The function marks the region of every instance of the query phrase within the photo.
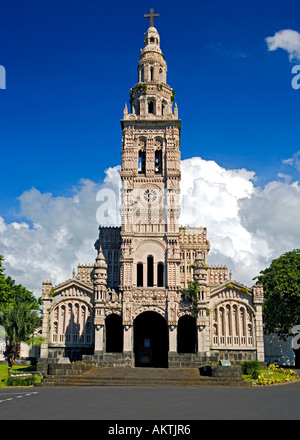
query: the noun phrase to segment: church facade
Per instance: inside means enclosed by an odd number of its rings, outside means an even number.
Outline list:
[[[232,362],[255,359],[264,362],[262,310],[263,290],[261,286],[247,287],[234,280],[226,267],[208,265],[209,244],[206,228],[180,227],[180,134],[181,126],[173,90],[167,83],[167,65],[160,47],[160,37],[153,23],[153,10],[150,12],[150,26],[144,35],[144,44],[138,64],[138,81],[130,91],[130,109],[125,105],[121,122],[122,136],[121,169],[121,227],[99,227],[99,236],[95,244],[97,256],[93,265],[79,265],[72,278],[56,286],[44,281],[42,285],[44,343],[41,349],[41,357],[53,362],[61,357],[68,357],[72,360],[85,360],[101,365],[151,367],[200,366],[209,361],[228,360]]]

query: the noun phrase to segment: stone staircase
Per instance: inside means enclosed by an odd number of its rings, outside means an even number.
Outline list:
[[[242,380],[241,376],[237,377],[222,376],[212,377],[201,375],[198,368],[143,368],[121,367],[116,368],[110,367],[87,367],[76,370],[71,363],[71,365],[58,366],[58,365],[51,367],[50,372],[40,383],[34,385],[40,387],[71,386],[115,386],[166,387],[170,386],[175,387],[223,386],[251,386]]]

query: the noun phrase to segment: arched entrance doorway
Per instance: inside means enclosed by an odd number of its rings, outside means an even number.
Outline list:
[[[160,315],[157,312],[144,312],[137,316],[134,321],[134,344],[135,366],[138,367],[159,367],[168,368],[168,326],[166,320]]]
[[[183,315],[178,321],[177,344],[177,349],[178,353],[195,353],[196,349],[196,321],[194,317],[187,315]]]
[[[106,317],[105,323],[106,325],[106,353],[123,352],[123,330],[122,319],[119,315],[111,314]]]

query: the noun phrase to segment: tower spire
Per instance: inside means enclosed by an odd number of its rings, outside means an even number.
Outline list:
[[[138,83],[130,89],[130,102],[131,108],[127,110],[125,108],[123,114],[124,120],[133,118],[144,119],[178,119],[178,107],[174,108],[173,114],[173,103],[175,95],[174,91],[167,83],[167,65],[164,55],[161,50],[160,45],[160,35],[155,27],[150,26],[144,34],[144,47],[140,52],[140,57],[138,65]],[[153,9],[150,9],[151,14],[144,14],[150,17],[152,26],[154,16],[159,16],[159,14],[153,14]]]

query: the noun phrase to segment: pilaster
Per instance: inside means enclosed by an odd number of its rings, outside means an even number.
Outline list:
[[[97,354],[103,354],[104,348],[104,320],[99,322],[96,321],[95,326],[95,344],[94,353]]]
[[[259,285],[255,285],[253,288],[253,299],[255,310],[255,334],[256,340],[257,360],[260,362],[264,362],[265,359],[264,354],[264,348],[263,327],[262,306],[264,298],[263,286]]]

